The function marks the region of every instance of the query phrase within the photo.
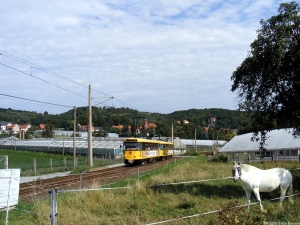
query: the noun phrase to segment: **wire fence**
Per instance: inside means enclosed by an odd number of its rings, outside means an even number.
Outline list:
[[[184,220],[216,213],[220,212],[225,209],[217,209],[209,211],[177,218],[171,218],[166,220],[153,222],[151,223],[146,223],[146,225],[152,225],[168,223],[176,221]],[[58,192],[54,189],[52,189],[51,194],[59,194],[71,192],[80,192],[95,191],[116,190],[133,188],[130,186],[126,186],[124,187],[111,187],[103,188],[105,187],[95,188],[70,189],[62,190]],[[146,187],[161,186],[172,185],[185,184],[205,182],[212,181],[216,181],[230,179],[234,177],[223,177],[219,178],[216,178],[197,180],[177,182],[165,183],[148,186]],[[51,209],[50,215],[51,224],[56,224],[55,221],[54,216],[56,217],[59,213],[57,211],[57,207],[50,207]],[[32,211],[15,208],[13,209],[21,212],[33,214],[37,214],[49,217],[49,215],[41,214]],[[232,208],[238,208],[245,207],[249,205],[259,204],[259,202],[252,202],[254,203],[233,206]],[[137,167],[137,170],[132,172],[131,175],[138,175],[138,178],[142,177],[143,175],[140,176],[140,171]],[[260,202],[279,200],[281,198],[271,198],[273,199],[268,199]],[[53,204],[52,197],[51,204],[57,205],[56,197]],[[6,193],[0,193],[0,196],[4,196],[6,195],[9,197]],[[290,196],[296,196],[300,195],[300,193],[297,193]],[[168,163],[166,166],[160,169],[161,170],[170,165]],[[298,168],[291,170],[299,172]],[[149,175],[148,171],[143,171],[143,173],[147,173]],[[130,178],[125,180],[126,181],[133,179],[134,178]],[[159,172],[157,170],[153,172],[152,173]],[[111,185],[114,183],[106,184],[107,185]],[[174,163],[176,164],[176,160]],[[70,185],[72,184],[67,184]]]

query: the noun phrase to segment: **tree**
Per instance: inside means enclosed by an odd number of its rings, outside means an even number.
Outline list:
[[[232,131],[230,131],[226,134],[224,139],[228,142],[233,138],[236,136],[235,132],[231,130]]]
[[[54,136],[53,125],[48,123],[46,125],[45,123],[45,128],[42,133],[42,137],[48,138],[52,138]]]
[[[233,92],[237,91],[239,103],[239,110],[245,111],[252,119],[253,140],[257,139],[260,131],[260,149],[265,153],[264,145],[267,138],[267,131],[283,128],[293,128],[293,135],[299,135],[300,131],[300,26],[299,7],[297,3],[292,2],[290,3],[281,3],[278,11],[279,15],[273,16],[267,20],[260,20],[261,28],[257,32],[258,34],[257,39],[250,45],[251,49],[247,57],[231,76],[233,83],[231,90]]]

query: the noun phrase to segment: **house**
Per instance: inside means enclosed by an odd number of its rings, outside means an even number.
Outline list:
[[[22,133],[22,131],[27,132],[27,131],[31,126],[31,125],[27,123],[28,124],[26,124],[19,126],[19,129]]]
[[[158,126],[154,123],[149,123],[145,118],[144,125],[144,129],[146,130],[150,128],[155,128]]]
[[[300,138],[292,135],[291,129],[280,129],[278,130],[273,130],[267,133],[268,138],[265,143],[266,152],[266,156],[263,160],[299,160],[300,146]],[[251,132],[246,134],[236,136],[227,143],[224,147],[220,149],[219,153],[225,153],[229,156],[232,161],[241,161],[239,162],[248,161],[261,161],[261,152],[259,148],[260,136],[256,141],[252,141],[251,139],[253,135]]]
[[[1,124],[1,128],[0,131],[4,131],[8,129],[5,127],[10,126],[13,124],[11,122],[7,122],[3,121],[0,123]]]
[[[88,125],[82,125],[80,126],[82,131],[86,131],[87,133],[88,129]],[[94,132],[95,130],[95,129],[92,125],[92,130],[90,131]]]
[[[209,131],[209,127],[203,127],[203,129],[206,130],[204,131],[208,133]]]
[[[45,128],[45,124],[39,124],[38,129],[39,130],[44,130]]]
[[[6,131],[8,131],[14,133],[14,134],[19,133],[20,128],[18,124],[10,124],[12,125],[7,125],[6,127]]]
[[[117,126],[113,126],[110,128],[114,129],[123,130],[124,126],[122,125],[115,125]],[[128,131],[131,131],[131,126],[127,126]]]

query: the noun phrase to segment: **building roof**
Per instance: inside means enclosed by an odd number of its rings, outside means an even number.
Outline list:
[[[205,146],[210,147],[217,144],[221,146],[227,143],[226,141],[218,140],[196,140],[196,145],[199,146]],[[176,148],[181,147],[191,146],[195,146],[195,140],[193,139],[181,139],[177,138],[174,140],[174,144]]]
[[[3,121],[1,123],[0,122],[1,126],[6,126],[10,124],[11,124],[11,122],[7,122]]]
[[[281,129],[277,130],[273,130],[267,133],[267,138],[265,147],[268,151],[285,150],[300,150],[300,139],[299,137],[295,137],[293,136],[291,130],[293,129]],[[240,152],[259,151],[259,147],[260,137],[258,141],[251,141],[251,136],[252,138],[253,133],[248,133],[246,134],[236,136],[231,140],[222,148],[221,148],[219,152]]]
[[[196,140],[196,145],[199,146],[212,146],[218,142],[219,145],[223,145],[226,144],[226,141],[222,140]],[[185,145],[189,145],[190,146],[195,145],[195,140],[193,139],[180,139]]]

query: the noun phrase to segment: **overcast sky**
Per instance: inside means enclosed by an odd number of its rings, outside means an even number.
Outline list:
[[[236,93],[230,91],[232,83],[230,78],[234,70],[242,63],[250,49],[250,45],[257,37],[256,31],[260,28],[260,20],[276,15],[281,1],[271,0],[207,0],[203,1],[185,0],[149,1],[132,0],[86,1],[77,0],[63,1],[12,1],[0,0],[0,34],[0,75],[1,79],[0,100],[0,108],[8,108],[57,114],[65,112],[75,107],[88,106],[88,85],[92,86],[92,105],[104,106],[127,107],[146,112],[170,113],[179,110],[212,108],[237,109]],[[39,102],[52,103],[43,104]]]

